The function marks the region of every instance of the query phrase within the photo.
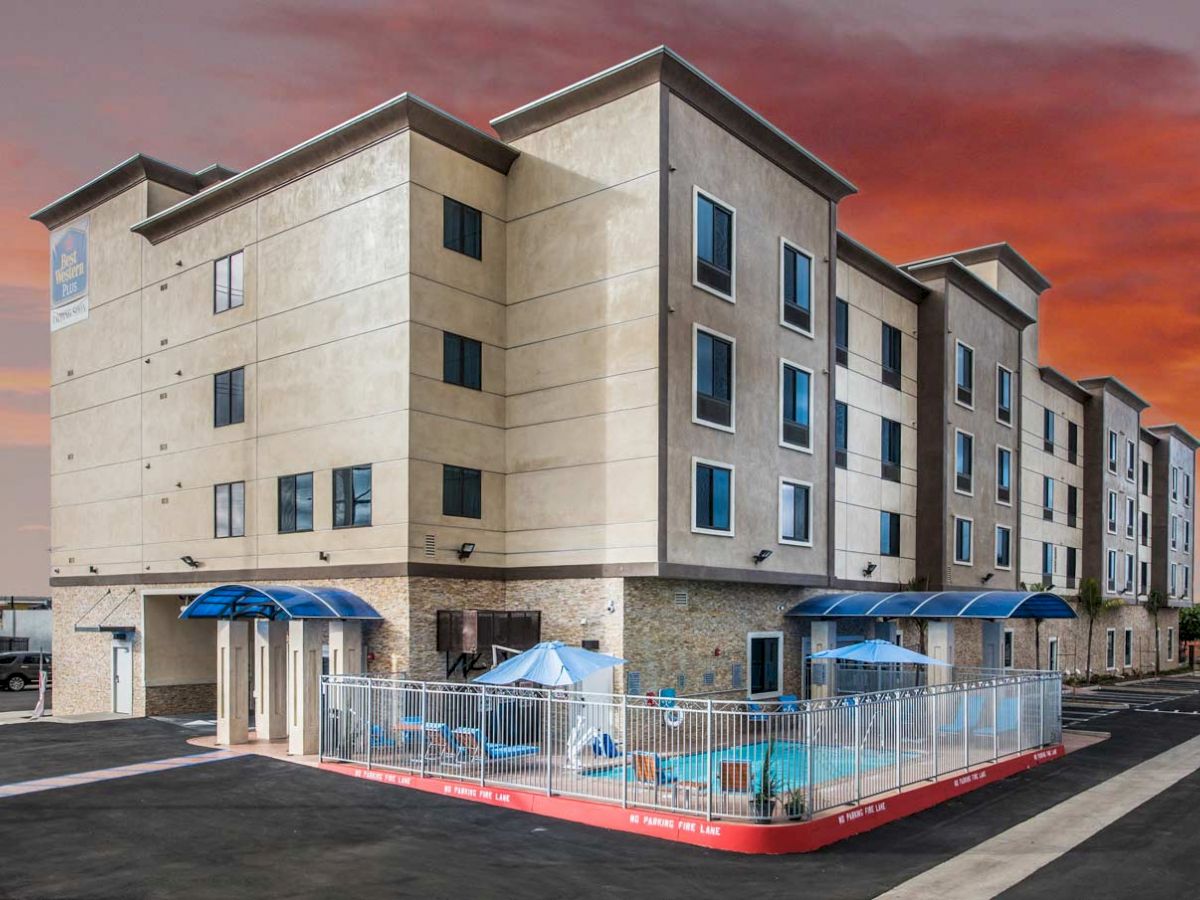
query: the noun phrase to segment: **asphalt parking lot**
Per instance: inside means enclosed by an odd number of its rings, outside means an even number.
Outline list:
[[[379,897],[645,896],[748,897],[803,894],[831,898],[871,898],[1090,787],[1199,734],[1200,716],[1175,714],[1200,710],[1200,698],[1194,695],[1170,702],[1173,714],[1150,715],[1130,708],[1104,718],[1110,740],[814,854],[786,857],[748,857],[709,851],[346,778],[335,774],[252,756],[89,784],[0,798],[0,843],[5,849],[0,875],[0,897]],[[1194,775],[1125,816],[1010,890],[1004,897],[1190,896],[1200,872],[1188,812],[1200,798],[1200,776]],[[32,723],[0,727],[0,785],[201,752],[185,740],[196,732],[166,722],[144,719],[80,724]]]
[[[35,707],[38,697],[38,691],[36,686],[30,686],[19,692],[0,690],[0,713],[31,710]],[[48,689],[46,693],[46,709],[52,709],[52,691]]]

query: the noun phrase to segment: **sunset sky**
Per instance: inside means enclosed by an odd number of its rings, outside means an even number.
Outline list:
[[[0,593],[46,593],[48,530],[48,240],[28,214],[138,150],[193,170],[216,161],[241,170],[406,89],[484,129],[493,116],[663,42],[669,45],[854,182],[861,192],[841,205],[841,223],[847,231],[896,262],[1006,239],[1054,282],[1041,307],[1043,360],[1076,377],[1113,373],[1153,403],[1148,422],[1178,421],[1200,432],[1200,3],[1182,2],[876,0],[804,2],[485,2],[155,2],[4,0],[0,49],[0,346]]]

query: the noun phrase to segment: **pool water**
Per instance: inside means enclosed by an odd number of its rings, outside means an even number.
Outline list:
[[[780,790],[790,790],[807,784],[808,764],[808,748],[802,743],[777,741],[771,745],[771,771],[773,779]],[[812,760],[814,783],[836,780],[854,774],[854,750],[840,747],[816,746]],[[712,755],[712,775],[714,782],[719,782],[722,761],[749,761],[752,780],[761,778],[763,761],[767,751],[768,742],[760,742],[714,751]],[[673,757],[660,757],[659,767],[661,771],[679,781],[705,782],[708,778],[708,755],[704,752]],[[894,753],[863,749],[860,758],[861,767],[864,772],[896,764]],[[635,779],[632,761],[624,770],[618,767],[586,773],[590,777],[619,779],[623,770],[628,781]]]

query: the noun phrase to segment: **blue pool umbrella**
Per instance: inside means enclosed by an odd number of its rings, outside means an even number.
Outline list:
[[[564,644],[558,640],[538,643],[532,648],[507,660],[474,680],[478,683],[502,685],[523,681],[528,681],[547,686],[564,686],[579,682],[592,673],[624,664],[627,660]]]
[[[950,663],[927,656],[887,641],[875,639],[865,641],[844,647],[811,654],[809,658],[814,660],[829,659],[838,659],[865,663],[884,664],[906,663],[949,667]]]

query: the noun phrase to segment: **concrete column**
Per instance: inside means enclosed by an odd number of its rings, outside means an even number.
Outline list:
[[[926,655],[944,661],[953,665],[955,661],[955,637],[953,620],[930,620],[927,625],[926,634]],[[952,677],[953,669],[949,667],[930,666],[928,673],[928,684],[948,684]]]
[[[249,669],[249,639],[250,623],[246,620],[230,620],[222,619],[217,622],[217,743],[223,745],[246,743],[248,739]]]
[[[812,681],[810,693],[812,698],[836,697],[836,661],[812,660]],[[814,620],[811,627],[810,652],[815,653],[837,648],[837,620]]]
[[[322,662],[321,621],[300,619],[288,622],[287,685],[287,717],[288,751],[290,755],[311,755],[318,751],[319,686]]]
[[[1003,649],[1004,625],[1002,621],[986,620],[981,623],[981,666],[986,669],[1003,669]]]
[[[330,674],[347,675],[361,674],[365,669],[362,650],[362,622],[357,620],[333,620],[329,626]]]
[[[287,623],[282,621],[257,620],[255,624],[255,680],[256,698],[255,715],[256,737],[261,740],[277,740],[287,736]]]

